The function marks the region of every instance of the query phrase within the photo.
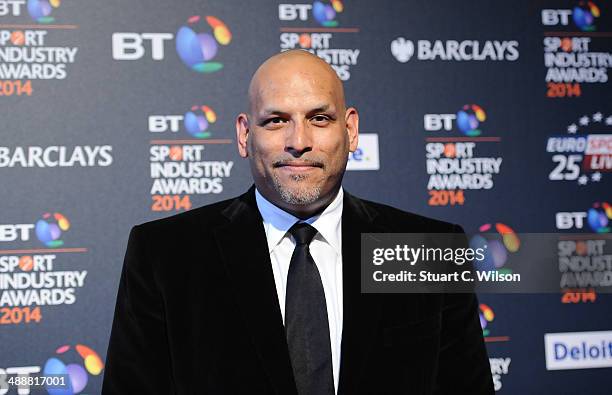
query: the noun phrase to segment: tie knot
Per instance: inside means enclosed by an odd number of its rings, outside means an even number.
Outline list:
[[[295,223],[288,231],[294,238],[297,245],[302,245],[306,244],[309,245],[312,240],[317,233],[318,232],[315,228],[310,225],[306,223]]]

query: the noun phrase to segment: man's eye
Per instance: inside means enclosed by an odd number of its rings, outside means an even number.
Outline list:
[[[329,117],[325,115],[317,115],[313,117],[312,120],[316,122],[325,122],[329,121]]]
[[[278,125],[279,124],[286,122],[284,119],[279,117],[274,117],[276,118],[271,118],[264,121],[263,124],[264,126],[270,124]]]

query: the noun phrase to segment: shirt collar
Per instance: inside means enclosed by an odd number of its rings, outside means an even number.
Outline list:
[[[269,252],[272,252],[275,247],[280,243],[292,225],[301,220],[300,219],[274,205],[261,195],[256,188],[256,202],[263,219],[264,229],[265,229]],[[313,226],[319,233],[316,237],[320,236],[339,254],[341,254],[341,219],[343,208],[343,190],[341,187],[336,196],[323,212],[315,216],[309,218],[303,221]]]

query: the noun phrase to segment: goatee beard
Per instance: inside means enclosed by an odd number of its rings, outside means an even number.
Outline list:
[[[279,194],[281,198],[286,204],[303,206],[301,205],[309,205],[319,200],[321,193],[321,186],[310,187],[304,186],[294,188],[288,187],[281,182],[277,175],[274,175],[273,179],[274,183],[274,187]],[[308,178],[306,175],[295,174],[290,176],[291,180],[297,183],[300,183]]]

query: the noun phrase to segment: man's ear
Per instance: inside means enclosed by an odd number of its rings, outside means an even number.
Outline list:
[[[241,113],[237,116],[236,123],[236,129],[237,143],[239,155],[243,158],[248,158],[248,145],[247,145],[249,130],[249,124],[247,114]]]
[[[357,149],[358,145],[359,121],[359,116],[356,108],[352,107],[348,107],[346,111],[345,116],[346,128],[349,139],[349,151],[353,152]]]

